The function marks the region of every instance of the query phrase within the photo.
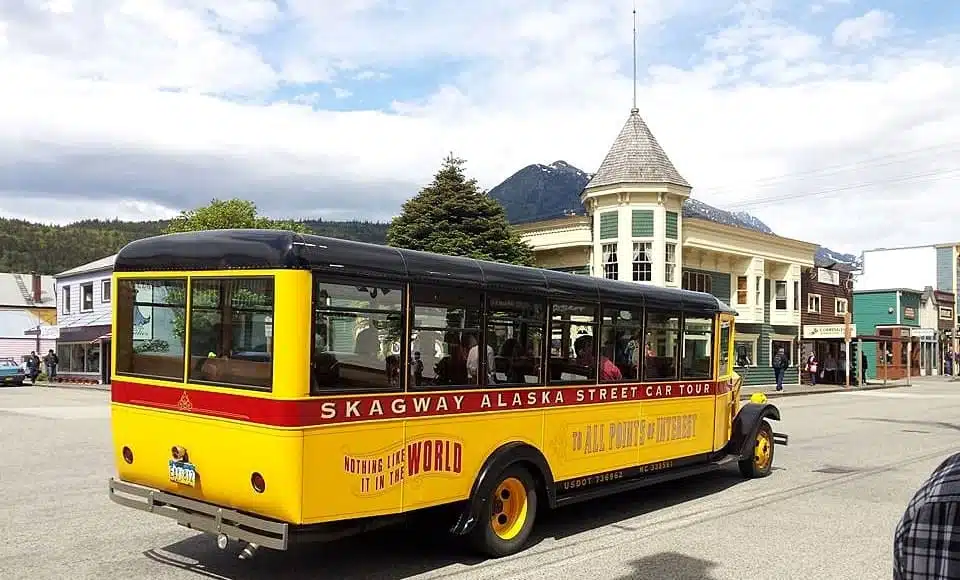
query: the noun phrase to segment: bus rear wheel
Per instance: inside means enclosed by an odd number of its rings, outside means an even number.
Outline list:
[[[742,475],[748,478],[759,478],[768,476],[772,470],[774,454],[774,441],[773,430],[770,424],[764,419],[758,428],[753,447],[753,452],[750,457],[739,461],[739,468]]]
[[[529,537],[535,521],[538,505],[537,487],[533,477],[528,470],[521,466],[508,466],[498,477],[497,481],[489,495],[480,519],[476,524],[471,536],[472,543],[475,549],[489,556],[500,557],[515,553],[522,549]]]

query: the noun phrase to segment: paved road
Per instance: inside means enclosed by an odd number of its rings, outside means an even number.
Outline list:
[[[759,579],[889,578],[891,533],[911,493],[947,454],[960,450],[960,384],[937,379],[900,389],[794,397],[777,400],[785,419],[777,428],[791,434],[791,446],[777,448],[776,472],[764,480],[743,481],[735,470],[566,508],[541,521],[536,544],[520,555],[497,561],[479,562],[443,536],[398,529],[284,554],[262,551],[254,561],[236,560],[237,549],[217,550],[211,538],[190,532],[164,519],[114,505],[106,497],[105,482],[110,473],[107,393],[25,387],[0,389],[0,486],[0,579],[144,579],[225,578],[247,580],[275,578],[280,571],[289,579],[406,578],[542,578]]]

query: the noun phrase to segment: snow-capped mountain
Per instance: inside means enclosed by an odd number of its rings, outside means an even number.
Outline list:
[[[585,211],[580,201],[579,195],[592,176],[562,160],[558,160],[548,165],[532,164],[521,169],[489,191],[489,195],[504,205],[509,222],[519,223],[553,218],[573,214],[584,215]],[[683,208],[684,217],[705,219],[718,223],[744,228],[769,234],[774,234],[773,230],[758,218],[746,212],[730,212],[691,198],[686,201]],[[818,265],[825,265],[835,262],[854,266],[857,261],[856,256],[840,253],[821,247],[816,252],[815,260]]]

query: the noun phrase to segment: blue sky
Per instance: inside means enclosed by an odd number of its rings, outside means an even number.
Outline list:
[[[306,0],[167,0],[127,3],[111,0],[33,0],[0,4],[0,74],[19,81],[0,90],[0,212],[57,224],[84,217],[154,218],[168,216],[217,196],[246,196],[271,216],[388,219],[427,181],[450,150],[467,159],[469,172],[489,189],[527,164],[561,159],[593,172],[626,118],[632,93],[631,0],[490,0],[474,3],[451,0],[344,0],[334,3]],[[951,192],[958,161],[960,70],[957,65],[960,3],[903,1],[645,0],[639,3],[639,110],[680,171],[694,186],[694,196],[715,206],[752,212],[780,233],[850,252],[861,247],[942,240],[960,206]]]

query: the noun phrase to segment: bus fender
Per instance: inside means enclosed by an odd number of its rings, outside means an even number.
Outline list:
[[[491,493],[497,483],[496,478],[504,469],[516,463],[525,463],[530,465],[531,473],[546,492],[548,505],[552,508],[556,506],[556,496],[553,476],[548,464],[542,453],[533,446],[523,442],[515,441],[503,445],[496,449],[486,460],[479,471],[471,489],[470,499],[466,502],[455,523],[450,530],[454,535],[464,535],[470,532],[482,514]]]
[[[768,403],[759,404],[750,402],[742,406],[734,419],[731,438],[727,445],[726,451],[743,459],[753,457],[753,442],[761,423],[765,418],[777,421],[781,419],[779,410],[775,405]]]

